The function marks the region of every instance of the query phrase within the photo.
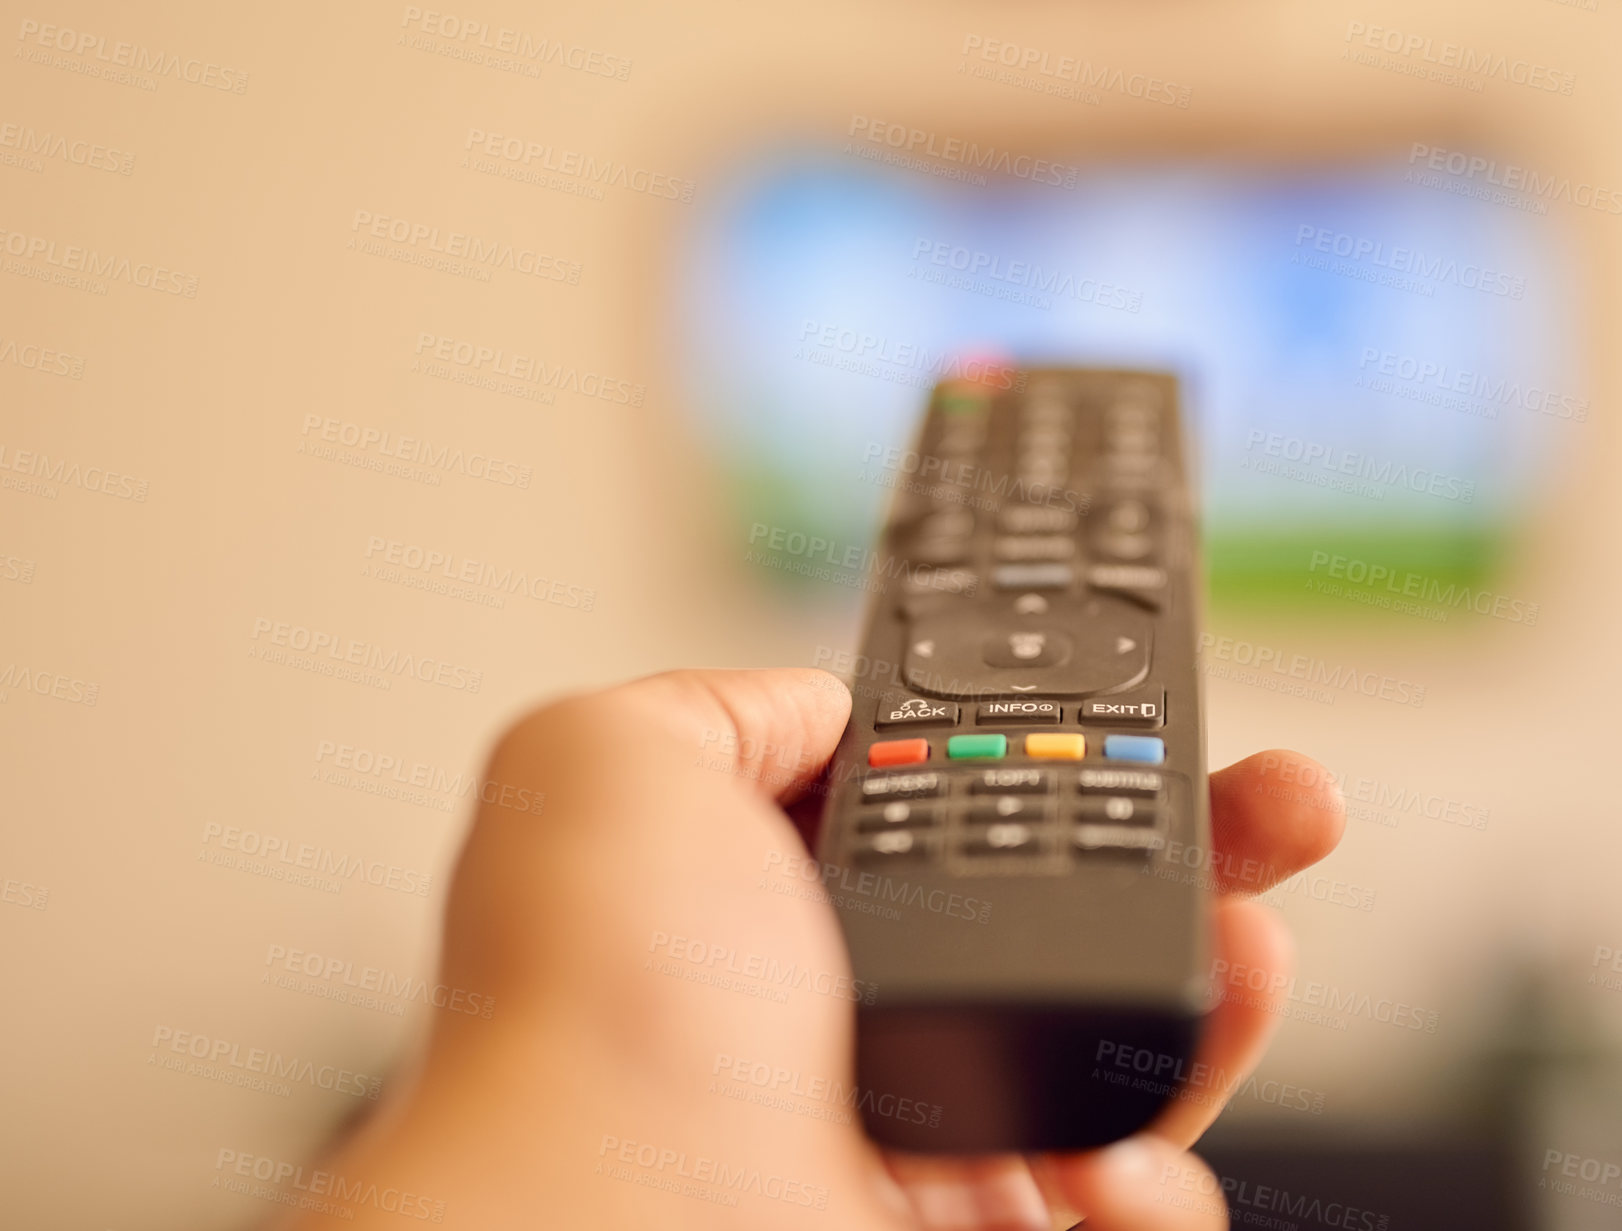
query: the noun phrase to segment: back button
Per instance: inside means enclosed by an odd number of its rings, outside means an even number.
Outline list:
[[[875,728],[881,729],[954,725],[959,719],[959,706],[954,703],[918,697],[898,697],[885,698],[878,706],[874,721]]]

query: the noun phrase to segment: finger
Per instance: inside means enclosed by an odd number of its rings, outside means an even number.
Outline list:
[[[1125,1139],[1107,1148],[1067,1160],[1053,1171],[1058,1184],[1072,1204],[1085,1212],[1084,1231],[1217,1231],[1228,1226],[1226,1206],[1217,1177],[1199,1160],[1154,1135],[1142,1135]]]
[[[600,695],[604,705],[627,704],[644,709],[678,738],[690,740],[709,768],[757,785],[762,792],[781,801],[793,798],[814,778],[833,753],[850,714],[851,696],[845,685],[831,674],[812,668],[677,671],[646,677]]]
[[[1251,756],[1209,776],[1213,838],[1212,868],[1217,888],[1225,892],[1257,894],[1326,856],[1339,841],[1344,827],[1345,800],[1327,770],[1307,756],[1284,750],[1271,750]]]
[[[886,1155],[887,1166],[911,1204],[915,1218],[925,1231],[1050,1231],[1047,1205],[1025,1159],[1014,1155],[954,1159],[892,1153]]]
[[[1221,998],[1207,1019],[1194,1059],[1179,1074],[1182,1085],[1143,1136],[1158,1139],[1179,1151],[1190,1147],[1204,1132],[1259,1063],[1288,1003],[1284,992],[1293,964],[1293,941],[1281,918],[1268,907],[1241,898],[1219,900],[1214,915],[1216,953],[1214,988]],[[1073,1197],[1075,1191],[1066,1178],[1079,1168],[1086,1169],[1099,1152],[1045,1156],[1039,1169],[1045,1181]]]
[[[1213,984],[1221,999],[1208,1016],[1193,1063],[1181,1075],[1185,1082],[1148,1130],[1185,1150],[1197,1141],[1260,1062],[1288,1006],[1285,991],[1294,962],[1294,941],[1279,915],[1257,902],[1229,897],[1218,902],[1214,916],[1217,960]]]
[[[1073,1204],[1063,1189],[1055,1172],[1055,1156],[1035,1155],[1029,1157],[1028,1162],[1033,1176],[1048,1207],[1050,1224],[1050,1231],[1071,1231],[1082,1223],[1082,1214]]]

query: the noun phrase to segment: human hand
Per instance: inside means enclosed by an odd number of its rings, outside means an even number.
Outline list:
[[[1171,1102],[1150,1129],[1099,1151],[1038,1158],[941,1159],[882,1154],[831,1092],[851,1087],[853,1035],[848,962],[835,916],[820,893],[774,894],[764,871],[807,853],[782,804],[805,791],[835,747],[851,707],[844,685],[818,670],[673,672],[547,706],[511,728],[493,755],[487,777],[494,787],[545,793],[541,816],[502,807],[500,789],[487,791],[449,893],[440,982],[495,999],[492,1018],[441,1013],[420,1073],[326,1167],[350,1183],[377,1182],[443,1202],[445,1227],[836,1228],[842,1231],[1008,1231],[1067,1226],[1085,1211],[1089,1231],[1190,1231],[1227,1225],[1204,1164],[1185,1153],[1258,1062],[1285,1002],[1277,991],[1291,963],[1289,936],[1273,911],[1247,899],[1327,854],[1341,834],[1343,807],[1332,786],[1267,795],[1260,755],[1211,776],[1216,949],[1231,970],[1251,972],[1242,996],[1224,998],[1208,1019],[1197,1060],[1211,1080]],[[778,1105],[753,1099],[747,1073],[791,1074],[796,1097]],[[346,1225],[398,1225],[364,1204]],[[1269,753],[1271,768],[1311,764],[1291,753]]]

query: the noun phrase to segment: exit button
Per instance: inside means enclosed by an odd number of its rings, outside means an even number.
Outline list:
[[[1164,724],[1165,695],[1163,690],[1127,693],[1083,702],[1078,713],[1078,722],[1117,725],[1134,725],[1148,727],[1158,727]]]

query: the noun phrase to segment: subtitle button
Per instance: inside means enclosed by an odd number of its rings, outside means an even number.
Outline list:
[[[878,729],[906,727],[950,726],[958,723],[960,708],[954,703],[916,697],[897,697],[880,701],[873,725]]]

